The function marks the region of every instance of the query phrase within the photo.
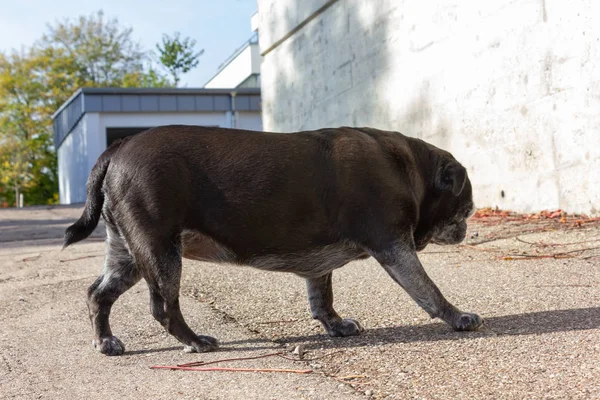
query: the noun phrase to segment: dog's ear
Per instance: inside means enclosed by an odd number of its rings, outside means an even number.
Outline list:
[[[466,169],[459,163],[455,160],[446,158],[441,158],[438,163],[435,179],[435,186],[438,191],[451,191],[456,198],[463,191],[467,177]]]

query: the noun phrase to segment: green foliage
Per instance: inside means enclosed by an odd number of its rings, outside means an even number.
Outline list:
[[[48,26],[48,32],[33,47],[4,54],[0,52],[0,206],[4,203],[15,205],[17,193],[23,193],[27,204],[49,204],[58,202],[57,158],[53,143],[52,115],[79,87],[162,87],[171,85],[168,79],[151,67],[150,58],[132,38],[132,29],[120,26],[117,20],[105,20],[101,11],[86,17],[81,17],[75,21],[67,20]]]
[[[89,16],[81,16],[77,21],[65,20],[54,25],[48,25],[48,33],[44,35],[40,42],[42,48],[62,51],[76,64],[76,70],[73,76],[76,80],[79,87],[88,86],[124,86],[124,82],[133,75],[145,74],[144,63],[149,61],[138,43],[132,39],[132,29],[122,27],[116,18],[105,20],[103,12],[99,11]]]
[[[195,52],[194,48],[197,41],[188,37],[181,39],[179,32],[176,32],[173,37],[165,34],[162,38],[162,45],[157,43],[156,47],[159,53],[159,62],[170,72],[176,87],[180,80],[180,75],[188,72],[199,64],[199,57],[203,54],[204,50]]]
[[[146,70],[133,72],[124,75],[121,87],[127,87],[125,88],[136,87],[173,87],[172,83],[164,76],[151,67]]]
[[[11,205],[15,203],[19,193],[27,188],[28,184],[31,179],[31,174],[29,173],[27,148],[17,140],[12,140],[4,139],[0,148],[0,184],[4,192],[0,192],[6,205]]]
[[[14,52],[8,56],[0,55],[0,195],[10,206],[15,204],[17,193],[23,193],[28,204],[44,204],[55,201],[57,189],[56,157],[52,144],[52,128],[50,116],[58,106],[60,100],[55,97],[61,87],[67,85],[64,73],[56,73],[56,69],[68,72],[68,60],[56,59],[53,54],[35,49],[20,53]]]

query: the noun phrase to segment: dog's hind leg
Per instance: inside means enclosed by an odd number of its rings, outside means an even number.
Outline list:
[[[161,246],[154,245],[152,253],[144,258],[144,277],[147,281],[150,293],[150,309],[154,318],[172,335],[182,343],[186,352],[206,352],[216,350],[219,342],[213,337],[195,334],[186,323],[180,309],[179,298],[180,283],[182,266],[180,239],[166,241],[170,244],[165,251],[157,252]]]
[[[107,355],[119,355],[123,353],[125,348],[122,342],[112,334],[109,322],[109,317],[112,306],[119,296],[137,283],[141,278],[133,259],[127,248],[123,239],[113,225],[107,222],[107,247],[104,268],[102,273],[88,289],[88,295],[87,304],[94,334],[93,345],[100,352]]]
[[[332,272],[317,278],[310,278],[306,280],[308,295],[312,316],[316,319],[320,321],[330,336],[338,337],[358,335],[363,329],[357,321],[352,319],[342,319],[336,312],[333,307]]]

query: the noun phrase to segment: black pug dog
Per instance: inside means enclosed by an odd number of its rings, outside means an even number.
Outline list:
[[[429,243],[458,244],[465,238],[468,217],[473,213],[472,188],[465,169],[451,154],[421,140],[407,137],[399,133],[365,128],[343,128],[283,134],[193,126],[162,126],[115,143],[102,154],[90,173],[87,185],[87,198],[82,216],[65,232],[65,247],[89,236],[102,215],[106,222],[107,248],[103,272],[88,289],[88,307],[94,333],[93,345],[102,353],[116,356],[124,352],[124,344],[113,335],[109,323],[110,308],[119,296],[143,278],[149,287],[152,315],[191,352],[204,352],[218,349],[216,338],[196,334],[188,327],[180,310],[179,297],[182,257],[203,261],[233,263],[274,271],[291,272],[305,278],[312,316],[319,320],[330,336],[358,335],[363,329],[357,321],[340,317],[333,308],[332,271],[354,260],[374,257],[396,282],[432,317],[439,317],[456,330],[476,330],[484,322],[478,315],[461,311],[447,301],[425,272],[416,253]]]

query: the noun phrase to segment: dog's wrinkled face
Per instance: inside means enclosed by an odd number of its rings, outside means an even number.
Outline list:
[[[420,217],[418,226],[414,233],[415,246],[417,250],[423,250],[429,242],[444,245],[451,244],[457,244],[463,241],[466,235],[467,225],[466,220],[473,215],[475,209],[472,197],[472,187],[465,168],[456,161],[449,153],[443,152],[437,162],[431,192],[427,194],[420,211]]]
[[[475,208],[472,201],[468,202],[465,202],[465,205],[460,207],[458,211],[452,219],[440,221],[439,223],[434,226],[431,242],[437,244],[445,245],[448,244],[457,244],[463,241],[466,235],[467,225],[466,220],[472,216],[475,210]]]

